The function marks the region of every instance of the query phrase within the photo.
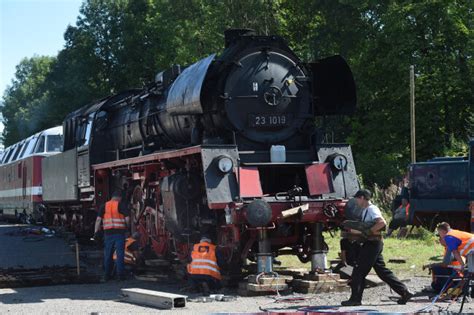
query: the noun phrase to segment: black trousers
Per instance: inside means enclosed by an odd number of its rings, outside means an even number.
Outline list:
[[[402,295],[409,289],[394,275],[392,271],[387,268],[383,259],[382,253],[383,249],[383,242],[379,240],[374,240],[372,241],[365,241],[361,247],[360,250],[356,266],[353,270],[351,285],[351,300],[357,301],[361,301],[364,289],[365,289],[365,279],[369,272],[373,268],[380,279],[387,283],[394,291],[400,295]]]

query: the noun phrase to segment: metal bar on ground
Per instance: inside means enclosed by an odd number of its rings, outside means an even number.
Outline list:
[[[135,288],[130,288],[126,289],[121,289],[125,301],[136,304],[140,304],[165,309],[183,308],[186,306],[186,302],[187,296],[157,291]]]

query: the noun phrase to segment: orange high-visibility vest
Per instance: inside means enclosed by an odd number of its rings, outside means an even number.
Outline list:
[[[461,240],[461,243],[458,248],[460,255],[466,257],[473,249],[474,251],[474,234],[458,230],[457,230],[451,229],[453,230],[448,231],[447,235],[455,237]]]
[[[125,216],[119,212],[119,202],[116,200],[111,200],[106,203],[105,207],[105,211],[103,221],[103,226],[104,230],[115,229],[126,229],[126,227]]]
[[[136,241],[134,238],[130,237],[128,238],[127,238],[125,243],[124,262],[127,264],[131,264],[131,265],[135,264],[136,260],[136,259],[131,251],[128,250],[128,248],[132,243]],[[113,257],[113,261],[117,259],[116,251],[114,251]]]
[[[187,267],[188,273],[194,275],[206,275],[211,276],[216,279],[221,280],[220,268],[217,263],[216,253],[215,250],[216,246],[210,243],[206,242],[201,242],[193,246],[193,250],[191,255],[192,261]]]

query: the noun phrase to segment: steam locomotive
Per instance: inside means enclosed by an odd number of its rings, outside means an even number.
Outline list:
[[[145,88],[125,91],[85,106],[69,114],[63,122],[63,152],[42,159],[42,204],[39,212],[42,221],[68,227],[79,233],[92,234],[97,208],[108,200],[113,190],[120,189],[132,210],[132,230],[140,233],[140,245],[159,257],[174,257],[184,262],[192,246],[204,233],[213,238],[227,263],[224,269],[235,270],[248,258],[257,261],[258,272],[272,272],[273,257],[284,254],[297,255],[302,262],[311,262],[313,269],[325,267],[326,248],[322,235],[323,230],[337,225],[343,218],[347,200],[359,187],[350,145],[321,143],[315,116],[352,114],[356,107],[356,92],[351,70],[342,57],[334,56],[311,63],[302,62],[280,36],[260,36],[247,29],[233,29],[225,31],[225,48],[220,56],[213,54],[186,67],[175,65],[157,74],[153,83]]]

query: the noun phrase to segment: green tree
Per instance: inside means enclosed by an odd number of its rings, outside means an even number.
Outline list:
[[[39,56],[23,59],[16,68],[15,78],[12,80],[12,84],[6,90],[3,96],[3,101],[0,109],[3,117],[3,122],[5,126],[2,136],[2,141],[4,146],[8,146],[23,138],[24,138],[39,130],[49,127],[47,123],[51,109],[49,106],[49,91],[45,84],[45,80],[55,59],[53,57]]]

